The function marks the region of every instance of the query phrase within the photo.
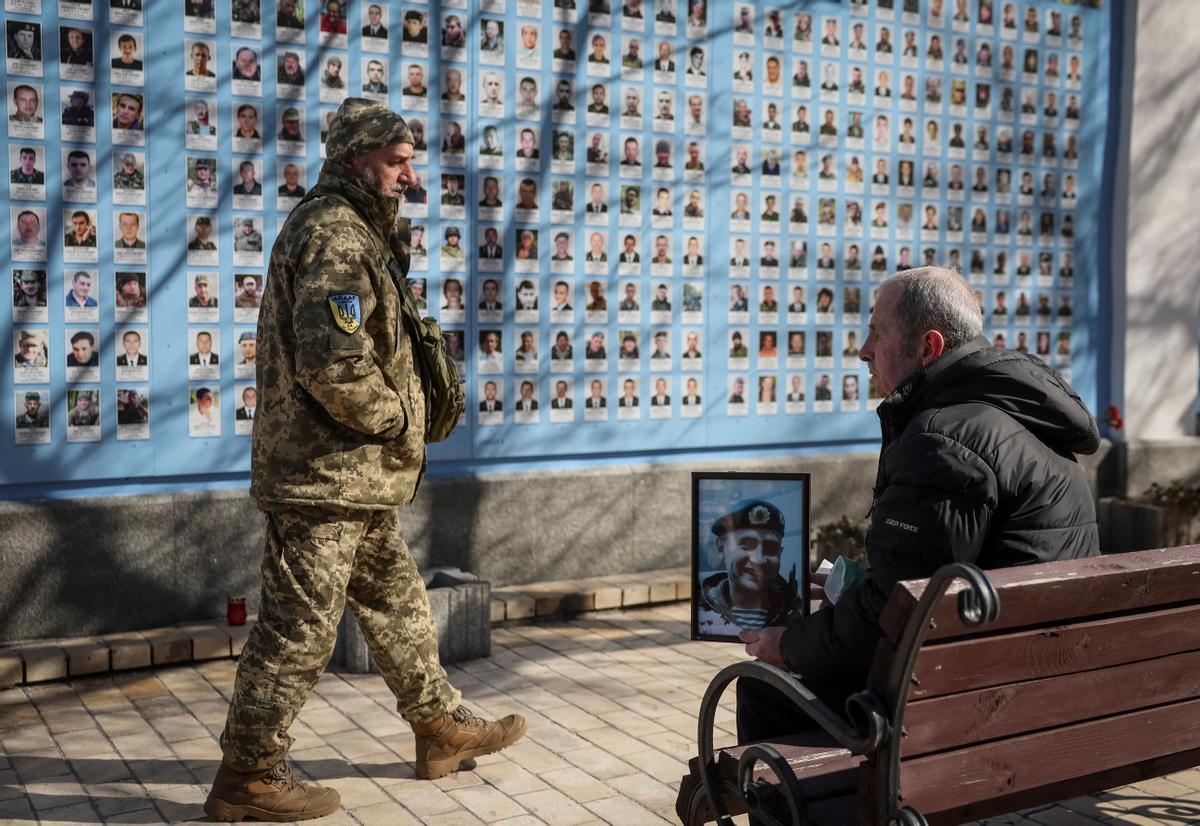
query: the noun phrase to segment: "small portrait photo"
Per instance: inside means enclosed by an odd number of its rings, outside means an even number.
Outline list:
[[[319,27],[321,44],[343,49],[347,48],[347,15],[349,0],[320,0]]]
[[[116,393],[117,413],[117,440],[124,440],[145,439],[149,438],[149,399],[145,392],[135,388],[119,388]]]
[[[80,330],[68,329],[65,332],[66,340],[66,366],[67,382],[98,381],[100,376],[99,365],[99,329],[84,329]]]
[[[69,141],[95,143],[96,138],[95,125],[95,107],[92,101],[92,91],[62,86],[60,92],[62,105],[61,110],[62,138]]]
[[[23,200],[46,200],[45,175],[45,158],[41,156],[45,148],[40,145],[27,145],[12,142],[9,146],[9,161],[11,192],[12,197]]]
[[[388,85],[387,81],[388,73],[387,61],[383,58],[371,58],[362,62],[361,69],[361,91],[363,96],[369,98],[386,102],[388,91]]]
[[[253,424],[257,410],[257,389],[253,384],[235,385],[235,403],[238,405],[235,410],[235,434],[240,436],[251,435],[253,430]],[[245,378],[254,378],[253,371]]]
[[[13,138],[44,138],[45,134],[41,84],[19,83],[9,82],[8,87],[10,103],[8,121],[8,135]]]
[[[46,271],[41,269],[14,269],[12,279],[13,311],[13,321],[19,323],[39,322],[44,323],[48,321]],[[89,306],[95,314],[96,300],[90,296],[86,299],[91,302]],[[68,294],[68,307],[71,298]],[[88,283],[90,289],[90,276]]]
[[[67,390],[67,442],[98,441],[100,438],[100,428],[101,408],[98,390],[91,389]]]
[[[334,54],[326,57],[322,65],[319,83],[320,91],[320,101],[328,103],[340,103],[347,95],[347,89],[344,57]]]
[[[288,106],[282,109],[279,116],[280,124],[277,136],[277,150],[280,154],[304,156],[305,152],[306,133],[305,129],[304,108]]]
[[[114,214],[114,262],[119,263],[145,263],[147,246],[146,242],[148,231],[145,213],[140,211],[124,210]]]
[[[144,25],[143,10],[143,0],[108,0],[109,12],[109,22],[127,26],[135,26],[140,27]]]
[[[481,74],[480,85],[479,112],[481,116],[497,118],[504,116],[504,82],[503,77],[499,72],[489,71]]]
[[[480,63],[491,65],[504,65],[504,20],[488,17],[483,17],[480,22],[479,37]]]
[[[218,285],[219,279],[218,274],[214,272],[194,272],[189,274],[191,285],[191,291],[188,300],[188,322],[198,323],[203,322],[216,323],[219,319],[218,311],[219,307]]]
[[[782,625],[789,613],[807,613],[809,577],[807,554],[810,483],[808,474],[766,474],[692,473],[693,530],[692,563],[694,580],[692,591],[692,639],[737,642],[740,631]]]
[[[117,271],[114,273],[115,295],[115,317],[118,322],[144,322],[148,320],[148,296],[147,277],[146,272]]]
[[[388,4],[380,2],[360,3],[363,15],[363,24],[361,28],[362,42],[363,51],[387,51],[388,37],[389,11]],[[426,44],[428,36],[426,30],[425,39]]]
[[[145,330],[127,329],[122,332],[119,340],[120,344],[116,357],[116,365],[124,380],[140,380],[136,378],[128,378],[129,371],[135,371],[139,368],[147,368],[149,360],[147,354],[149,349]]]
[[[263,260],[263,217],[258,215],[243,215],[234,217],[233,226],[233,238],[234,264],[238,266],[262,266]]]
[[[111,79],[114,84],[139,86],[144,85],[143,36],[141,32],[122,31],[110,33],[111,75]]]
[[[81,26],[64,25],[60,27],[59,42],[59,70],[61,79],[90,82],[94,80],[94,37],[92,29]]]
[[[262,273],[235,273],[233,278],[234,282],[234,295],[235,321],[243,323],[257,320],[257,312],[261,305],[263,277]],[[237,311],[250,311],[243,314]]]
[[[190,387],[188,393],[189,402],[188,423],[189,437],[199,438],[220,436],[221,431],[220,410],[220,388],[214,385]]]
[[[262,136],[259,129],[260,123],[260,111],[258,105],[247,102],[239,102],[234,111],[233,138],[233,147],[236,152],[261,152],[262,146]]]
[[[213,207],[217,206],[219,186],[215,172],[216,159],[207,157],[187,157],[186,203],[189,208],[206,207]]]
[[[479,332],[479,347],[477,355],[477,365],[480,372],[487,373],[498,373],[503,371],[502,331],[498,329],[484,329]]]
[[[216,76],[213,63],[216,51],[216,41],[198,40],[185,40],[184,49],[186,57],[185,62],[185,88],[190,91],[197,91],[216,92]]]
[[[214,217],[208,215],[188,216],[187,237],[188,262],[194,264],[216,264],[218,260],[218,242]]]
[[[92,262],[97,261],[97,209],[64,209],[63,216],[65,229],[63,234],[65,259],[69,261]]]
[[[215,16],[215,0],[184,0],[184,30],[208,33],[215,33],[216,29]],[[234,0],[233,7],[237,10],[238,2]],[[253,4],[257,7],[257,1]]]
[[[235,50],[231,74],[233,94],[256,96],[261,96],[262,92],[261,83],[262,67],[259,61],[259,53],[253,48],[243,45]]]
[[[233,161],[233,192],[235,209],[261,209],[263,190],[261,181],[262,177],[262,161],[257,159],[235,159]]]
[[[113,110],[112,129],[112,142],[122,144],[145,145],[144,127],[144,94],[123,92],[111,94],[111,101]]]
[[[235,377],[241,379],[254,378],[257,360],[257,335],[255,330],[242,330],[237,333],[235,352]]]
[[[276,7],[276,37],[279,41],[293,43],[304,43],[305,5],[301,0],[277,0]]]
[[[402,18],[402,31],[401,35],[402,53],[427,57],[429,36],[427,13],[414,9],[404,11]]]
[[[500,425],[503,421],[503,382],[499,380],[488,379],[480,383],[480,387],[478,408],[480,425],[489,426]]]
[[[50,395],[48,390],[14,391],[15,440],[16,444],[47,444],[51,442],[50,421]]]
[[[49,383],[49,332],[45,329],[25,329],[13,329],[14,361],[14,384]]]
[[[184,106],[185,126],[184,131],[186,148],[215,151],[217,147],[217,100],[197,97],[187,99]]]
[[[9,74],[41,77],[43,73],[42,66],[42,28],[40,23],[31,21],[9,19],[6,23],[6,66]]]
[[[288,50],[281,50],[277,56],[277,65],[276,82],[277,96],[292,99],[305,99],[305,83],[306,75],[301,55],[298,51]]]
[[[467,37],[462,15],[456,14],[446,14],[442,21],[441,44],[441,52],[443,59],[459,61],[466,59]]]

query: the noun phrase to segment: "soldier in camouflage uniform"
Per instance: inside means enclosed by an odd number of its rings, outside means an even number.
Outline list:
[[[251,492],[268,517],[260,614],[242,653],[222,744],[224,757],[204,810],[217,820],[293,820],[325,816],[339,807],[338,792],[295,780],[284,758],[293,740],[286,734],[332,654],[338,621],[349,600],[380,672],[397,699],[398,711],[416,732],[416,773],[430,779],[458,770],[461,761],[506,747],[525,734],[525,722],[518,714],[487,722],[466,711],[438,660],[436,633],[421,576],[401,536],[396,510],[412,501],[425,468],[425,398],[400,310],[408,290],[400,281],[408,268],[407,225],[395,225],[403,189],[418,182],[411,165],[413,137],[403,119],[379,103],[351,97],[342,104],[329,129],[326,160],[316,187],[289,216],[274,245],[258,329],[257,383],[259,399],[253,444]]]

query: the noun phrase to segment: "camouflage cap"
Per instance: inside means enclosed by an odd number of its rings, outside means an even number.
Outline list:
[[[23,346],[28,343],[39,344],[41,343],[41,338],[36,332],[30,331],[21,331],[19,339],[20,346]]]
[[[33,391],[27,391],[25,394],[25,401],[40,401],[41,399],[40,393]]]
[[[326,142],[326,154],[328,159],[343,162],[383,147],[398,143],[414,143],[413,135],[403,118],[383,104],[362,98],[348,98],[339,107],[329,127]]]

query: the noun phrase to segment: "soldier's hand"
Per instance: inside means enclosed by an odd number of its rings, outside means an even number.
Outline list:
[[[762,629],[756,630],[744,630],[740,632],[739,637],[746,645],[746,654],[768,664],[781,668],[785,668],[780,649],[780,641],[785,629],[776,625]]]

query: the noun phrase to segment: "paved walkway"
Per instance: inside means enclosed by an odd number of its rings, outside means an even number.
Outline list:
[[[531,721],[527,738],[504,753],[479,760],[479,768],[430,783],[413,777],[414,737],[393,709],[389,692],[378,676],[326,674],[294,728],[293,758],[300,771],[340,790],[346,810],[318,823],[460,826],[488,823],[522,826],[537,824],[674,824],[675,789],[695,748],[695,716],[709,677],[741,654],[738,646],[687,641],[687,604],[622,612],[601,612],[558,623],[507,627],[493,632],[494,656],[450,669],[471,706],[491,716],[519,710]],[[204,818],[201,805],[220,757],[216,739],[222,727],[236,666],[230,659],[0,691],[0,823],[175,823]],[[1200,769],[992,822],[1050,826],[1101,823],[1200,824]],[[729,742],[733,731],[732,709],[727,705],[717,722]]]

